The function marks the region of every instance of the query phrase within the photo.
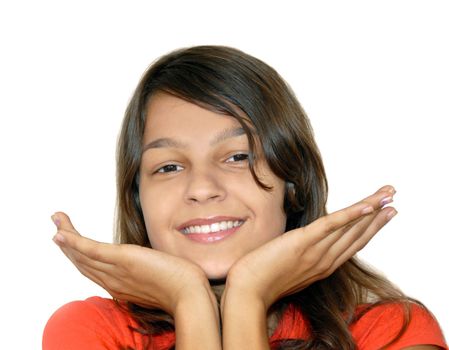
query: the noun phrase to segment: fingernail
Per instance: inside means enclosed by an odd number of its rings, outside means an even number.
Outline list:
[[[394,194],[396,193],[396,190],[392,187],[391,186],[388,190],[389,193]]]
[[[387,215],[387,219],[390,220],[397,214],[397,211],[394,209],[390,211]]]
[[[393,202],[393,197],[389,196],[384,198],[380,201],[380,205],[383,206],[392,202]]]
[[[366,206],[368,207],[363,208],[361,212],[363,214],[368,214],[373,212],[374,210],[375,209],[371,206]]]
[[[56,233],[53,238],[53,240],[56,244],[60,244],[65,242],[65,240],[63,236],[59,233]]]
[[[58,229],[60,225],[60,220],[56,215],[52,215],[51,218],[54,223],[55,224]]]

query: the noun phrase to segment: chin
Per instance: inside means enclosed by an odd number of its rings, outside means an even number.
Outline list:
[[[212,284],[220,283],[225,281],[228,273],[232,265],[233,264],[220,264],[215,263],[211,264],[200,264],[200,266],[203,270],[211,283]]]

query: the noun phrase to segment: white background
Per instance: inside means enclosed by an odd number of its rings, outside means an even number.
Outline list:
[[[68,301],[107,294],[80,274],[51,241],[55,230],[49,216],[56,210],[66,211],[82,234],[101,241],[111,241],[115,198],[115,144],[124,110],[131,94],[145,68],[157,57],[176,48],[200,44],[221,44],[237,47],[263,60],[277,69],[293,88],[310,117],[323,155],[330,183],[329,211],[352,203],[387,183],[394,184],[398,191],[395,204],[399,214],[359,255],[381,270],[408,294],[423,301],[437,316],[445,333],[449,334],[449,306],[447,282],[448,252],[448,180],[449,54],[449,14],[447,1],[227,1],[126,1],[9,1],[0,3],[0,159],[1,301],[2,343],[15,339],[15,349],[39,349],[43,326],[53,311]]]

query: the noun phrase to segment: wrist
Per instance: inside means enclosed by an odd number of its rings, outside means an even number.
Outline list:
[[[245,348],[245,344],[252,344],[252,348],[257,349],[269,349],[269,341],[267,329],[267,310],[265,304],[262,299],[257,297],[253,294],[243,293],[239,290],[227,290],[225,298],[221,306],[221,313],[223,325],[223,344],[225,349],[238,349]]]
[[[221,349],[220,328],[217,302],[212,293],[212,300],[209,289],[196,289],[193,293],[187,293],[177,302],[173,316],[175,321],[176,337],[176,349],[188,350],[193,349]]]
[[[271,299],[268,293],[270,288],[259,288],[254,284],[249,283],[249,279],[240,278],[239,274],[232,273],[232,269],[231,272],[227,277],[225,289],[222,298],[220,306],[222,312],[229,298],[234,300],[228,304],[241,303],[247,302],[255,307],[261,308],[266,314],[271,304]],[[262,289],[264,293],[260,292]]]
[[[207,280],[207,282],[203,283],[196,287],[190,286],[185,288],[184,292],[180,293],[179,294],[173,307],[173,316],[175,317],[186,310],[195,310],[196,308],[205,309],[213,309],[217,317],[217,321],[219,319],[218,308],[218,304],[217,300]]]
[[[222,302],[220,306],[221,315],[224,317],[226,313],[230,313],[234,314],[239,313],[245,314],[246,313],[250,314],[254,316],[260,317],[265,319],[266,313],[267,315],[268,308],[264,300],[258,295],[254,293],[249,293],[239,289],[226,289],[222,299]]]

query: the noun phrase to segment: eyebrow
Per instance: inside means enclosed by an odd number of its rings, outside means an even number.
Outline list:
[[[171,138],[159,138],[145,145],[142,150],[142,153],[149,149],[156,148],[187,148],[187,144],[181,142]],[[226,129],[220,132],[211,140],[210,145],[213,146],[230,138],[241,136],[246,134],[242,127],[236,127],[238,128]]]

